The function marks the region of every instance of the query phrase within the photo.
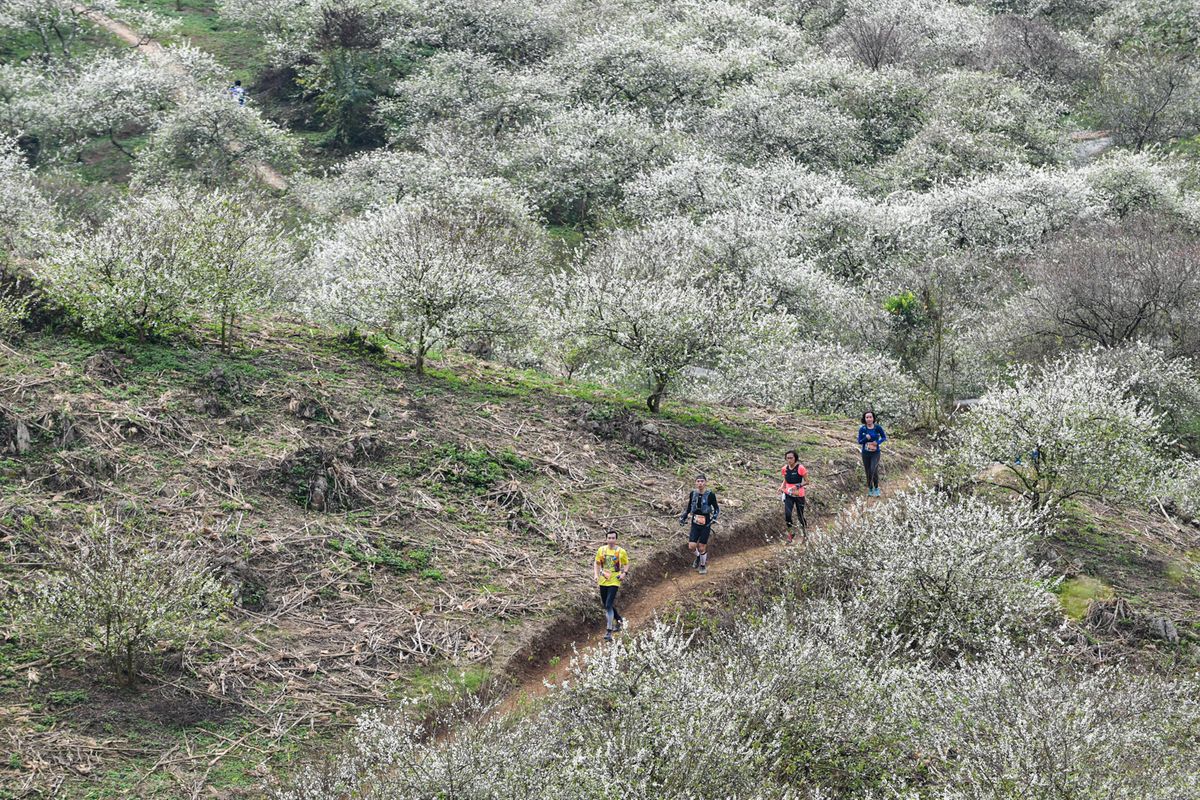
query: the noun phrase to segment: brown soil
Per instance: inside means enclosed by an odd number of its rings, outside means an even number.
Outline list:
[[[692,568],[693,556],[680,536],[680,545],[654,552],[645,565],[631,564],[631,577],[619,592],[618,605],[624,618],[624,629],[617,637],[637,632],[668,610],[688,605],[696,596],[726,592],[778,569],[775,562],[784,560],[790,552],[801,552],[806,544],[798,536],[790,546],[785,539],[785,527],[780,510],[772,505],[761,509],[747,521],[725,534],[717,528],[710,543],[708,571],[704,576]],[[515,683],[492,713],[506,715],[538,698],[569,675],[573,660],[604,644],[603,616],[597,612],[594,619],[570,620],[546,631],[510,659],[508,670]],[[825,496],[834,495],[835,503],[814,504],[807,516],[809,535],[820,536],[819,514],[834,517],[851,499],[850,492],[857,484],[858,473],[842,471],[829,478],[813,471],[812,481],[832,484]],[[913,472],[903,471],[884,487],[883,499],[866,501],[870,505],[910,488],[917,479]]]

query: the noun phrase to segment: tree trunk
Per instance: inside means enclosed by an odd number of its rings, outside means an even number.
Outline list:
[[[668,377],[661,375],[655,375],[653,389],[651,393],[647,398],[647,406],[650,412],[655,414],[659,413],[662,399],[665,393],[666,386],[668,382]]]

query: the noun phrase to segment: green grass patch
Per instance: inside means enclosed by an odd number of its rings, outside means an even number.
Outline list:
[[[265,42],[261,35],[219,15],[218,0],[183,0],[177,4],[174,0],[137,0],[129,5],[155,12],[174,21],[178,24],[169,41],[188,40],[196,47],[213,55],[218,62],[230,70],[230,82],[237,77],[248,85],[267,64]]]
[[[489,676],[489,670],[481,665],[468,665],[461,669],[449,667],[427,667],[413,674],[406,683],[399,686],[396,693],[403,696],[421,698],[420,706],[423,710],[432,711],[449,705],[462,698],[479,692]]]
[[[1115,596],[1112,587],[1095,578],[1088,576],[1080,576],[1062,582],[1058,588],[1059,599],[1065,613],[1071,618],[1077,620],[1082,619],[1091,600],[1109,600]]]
[[[434,448],[427,462],[430,469],[438,470],[444,482],[478,490],[486,490],[514,472],[526,472],[532,469],[532,463],[509,449],[494,454],[486,449],[459,446],[455,444],[443,444]]]
[[[393,548],[381,541],[377,541],[367,549],[360,548],[353,543],[344,540],[333,538],[326,541],[327,547],[347,556],[356,563],[389,569],[400,575],[420,571],[422,577],[433,580],[442,580],[440,571],[429,568],[432,555],[429,550],[421,548]]]

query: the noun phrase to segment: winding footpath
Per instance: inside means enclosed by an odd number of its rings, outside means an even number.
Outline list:
[[[650,566],[639,568],[635,559],[632,572],[634,579],[626,582],[632,590],[626,603],[618,602],[625,620],[624,636],[651,624],[665,611],[677,607],[698,594],[723,590],[743,585],[760,571],[775,571],[794,552],[802,551],[805,546],[798,541],[793,545],[783,545],[784,522],[781,509],[760,512],[729,533],[727,539],[716,530],[708,574],[703,576],[689,568],[691,554],[681,546],[677,554],[671,553],[668,568]],[[600,620],[579,637],[546,635],[553,642],[552,646],[537,649],[534,660],[522,670],[515,657],[509,664],[511,673],[520,677],[500,698],[488,717],[508,715],[528,706],[570,676],[572,663],[603,646],[603,624]],[[899,472],[879,499],[862,498],[868,509],[918,485],[921,476],[909,467]],[[819,527],[814,519],[810,524],[809,538],[824,536],[832,522],[854,509],[859,495],[851,494],[830,509],[831,519]]]
[[[77,4],[72,11],[112,34],[125,43],[131,46],[155,66],[189,80],[192,78],[180,63],[176,61],[162,45],[149,37],[139,33],[127,25],[96,10]],[[281,174],[269,165],[262,162],[251,162],[249,165],[258,179],[269,188],[282,192],[288,190],[288,182]],[[230,142],[229,146],[237,153],[241,148],[237,142]]]

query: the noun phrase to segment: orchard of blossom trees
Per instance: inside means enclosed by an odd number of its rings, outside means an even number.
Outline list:
[[[986,392],[1030,394],[1032,373],[1052,374],[1090,349],[1138,346],[1174,364],[1179,382],[1193,380],[1200,292],[1193,277],[1200,195],[1194,152],[1200,130],[1199,18],[1189,0],[807,2],[803,3],[478,0],[328,3],[323,0],[223,0],[219,14],[263,38],[270,73],[243,104],[230,99],[223,64],[184,40],[147,52],[97,45],[86,14],[104,13],[169,39],[172,20],[135,0],[104,0],[88,7],[59,0],[2,0],[0,28],[27,44],[27,56],[0,64],[5,196],[14,198],[5,226],[10,265],[85,328],[159,337],[201,318],[219,321],[226,342],[238,315],[270,307],[384,336],[412,353],[418,370],[446,348],[467,346],[522,366],[618,383],[640,392],[653,412],[671,395],[846,415],[868,405],[898,423],[940,421],[952,401]],[[99,146],[128,161],[128,200],[72,178],[72,165]],[[326,131],[318,154],[264,114],[289,102]],[[1114,146],[1097,157],[1077,157],[1073,133],[1104,125]],[[287,195],[269,194],[255,180],[264,164],[292,173]],[[6,328],[15,331],[22,302],[7,280]],[[1172,430],[1189,431],[1190,410],[1176,411]],[[214,274],[222,275],[219,301],[207,298]]]
[[[665,627],[588,664],[542,715],[481,726],[438,748],[406,720],[366,716],[346,756],[299,775],[283,797],[915,797],[1176,798],[1200,793],[1196,683],[1076,666],[1033,541],[1079,502],[1098,499],[1195,522],[1200,511],[1200,5],[1188,0],[218,0],[218,19],[264,47],[247,95],[229,91],[234,65],[180,37],[165,4],[146,0],[0,0],[0,339],[16,339],[37,326],[138,343],[186,335],[236,349],[244,321],[296,320],[326,336],[353,329],[405,354],[418,376],[455,348],[563,378],[599,381],[635,394],[652,415],[679,398],[854,418],[870,407],[891,430],[923,426],[933,437],[929,490],[845,522],[781,582],[773,606],[699,649]],[[164,48],[129,48],[95,25],[102,14],[160,39]],[[113,554],[140,550],[93,530]],[[679,714],[697,686],[705,687],[696,715]],[[191,573],[166,571],[164,581],[192,586]]]

